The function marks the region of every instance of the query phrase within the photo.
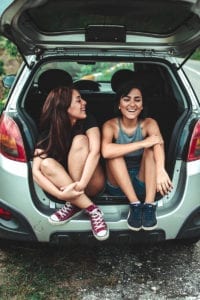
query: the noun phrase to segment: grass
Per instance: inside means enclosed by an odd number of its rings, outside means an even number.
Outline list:
[[[0,266],[1,270],[0,279],[0,300],[12,299],[17,300],[44,300],[63,299],[76,300],[80,299],[81,291],[96,286],[98,281],[98,286],[111,286],[116,283],[116,279],[112,274],[112,269],[110,265],[106,266],[105,262],[98,263],[98,249],[90,248],[83,248],[80,252],[80,245],[72,248],[53,248],[47,245],[31,246],[30,245],[22,247],[10,244],[9,247],[1,246],[0,257]],[[103,276],[105,271],[108,276]]]
[[[199,269],[199,244],[191,247],[175,243],[132,245],[117,243],[98,243],[92,246],[88,246],[79,244],[68,247],[52,247],[47,244],[6,243],[0,240],[0,300],[81,300],[114,299],[129,299],[133,292],[136,299],[145,294],[147,296],[140,299],[154,299],[155,293],[152,287],[158,289],[157,296],[161,295],[167,299],[182,294],[192,296],[200,295],[198,275]]]

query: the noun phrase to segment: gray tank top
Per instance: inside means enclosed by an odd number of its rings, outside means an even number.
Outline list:
[[[132,143],[138,141],[145,139],[144,138],[142,134],[142,130],[140,126],[140,122],[138,122],[138,125],[136,129],[133,133],[134,134],[129,135],[123,131],[122,127],[121,126],[120,118],[118,118],[119,129],[119,133],[115,143],[120,144],[125,144]],[[141,150],[134,151],[124,156],[127,166],[128,169],[138,168],[140,165],[143,153],[143,149],[139,149]]]

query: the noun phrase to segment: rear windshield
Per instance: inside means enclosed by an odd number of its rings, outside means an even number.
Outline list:
[[[88,25],[117,25],[124,26],[127,32],[134,32],[158,34],[168,34],[173,32],[182,24],[193,16],[191,9],[192,3],[187,3],[183,1],[178,1],[154,0],[149,1],[141,0],[135,1],[125,0],[121,1],[105,0],[86,1],[80,0],[52,0],[38,8],[32,8],[25,12],[39,31],[49,33],[55,33],[67,31],[81,30],[85,30]]]
[[[110,84],[113,74],[119,70],[124,69],[128,69],[134,71],[135,67],[133,62],[89,62],[85,63],[81,62],[69,62],[59,61],[55,61],[53,62],[47,63],[41,66],[41,67],[35,78],[35,83],[37,83],[38,79],[43,72],[50,69],[58,69],[66,71],[71,75],[74,82],[78,81],[79,80],[90,80],[98,82],[104,83],[102,86],[104,90],[104,91],[108,89],[109,90],[111,89]]]

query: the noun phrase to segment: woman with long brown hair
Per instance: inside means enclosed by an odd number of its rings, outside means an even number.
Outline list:
[[[82,99],[80,94],[76,89],[68,87],[61,87],[53,90],[48,95],[43,107],[40,124],[40,132],[34,155],[33,164],[33,177],[35,181],[42,189],[60,200],[65,201],[65,205],[49,217],[48,219],[51,224],[58,225],[63,224],[69,221],[83,209],[87,212],[91,222],[92,231],[95,237],[99,240],[104,240],[108,238],[109,234],[108,228],[103,218],[103,215],[99,208],[88,198],[97,194],[103,189],[105,180],[104,175],[99,163],[100,153],[100,132],[96,122],[92,115],[87,114],[86,109],[86,101]]]

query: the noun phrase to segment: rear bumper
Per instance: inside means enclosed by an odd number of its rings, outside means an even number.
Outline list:
[[[4,238],[14,240],[28,241],[49,242],[55,244],[62,243],[81,242],[85,243],[96,242],[92,234],[90,222],[87,216],[83,213],[66,224],[62,226],[52,226],[48,221],[48,215],[56,209],[55,202],[51,201],[48,196],[42,194],[40,198],[34,193],[32,193],[33,186],[31,180],[27,177],[30,171],[26,164],[11,162],[7,159],[3,159],[0,163],[0,184],[1,188],[0,193],[0,205],[6,209],[10,210],[13,215],[13,220],[7,221],[0,219],[0,238]],[[158,221],[158,229],[148,232],[141,231],[136,233],[128,229],[126,220],[129,208],[128,203],[120,202],[117,200],[111,202],[106,198],[99,205],[103,212],[106,220],[110,229],[110,237],[107,242],[120,241],[124,243],[134,243],[157,242],[166,240],[200,238],[200,214],[199,191],[200,173],[199,162],[189,164],[187,171],[183,174],[180,169],[177,180],[177,189],[174,188],[174,195],[161,199],[158,203],[157,215]],[[181,175],[188,180],[178,181]]]
[[[152,231],[146,231],[142,230],[138,232],[133,231],[129,230],[110,230],[110,236],[108,240],[103,243],[122,243],[126,244],[149,243],[154,243],[161,242],[166,240],[166,234],[165,230],[159,228]],[[50,237],[50,243],[55,244],[67,244],[74,243],[78,242],[84,244],[93,244],[97,242],[94,238],[91,231],[83,232],[62,231],[58,231],[53,233]],[[199,207],[189,215],[187,219],[179,231],[176,237],[172,239],[191,240],[196,240],[200,239],[200,207]]]
[[[191,214],[187,219],[181,228],[176,238],[179,239],[200,239],[200,207],[193,212]]]
[[[0,201],[0,207],[10,211],[13,217],[9,220],[5,220],[0,218],[0,238],[5,239],[19,241],[37,241],[36,235],[35,234],[32,228],[28,222],[23,215],[17,212],[13,209],[4,204]]]
[[[136,232],[129,230],[125,230],[123,231],[110,231],[110,235],[108,240],[107,240],[100,243],[106,244],[104,243],[115,244],[124,244],[153,243],[165,241],[165,232],[162,230],[156,230],[147,232],[145,231]],[[77,243],[89,245],[99,244],[99,241],[95,239],[91,231],[85,232],[68,232],[64,231],[62,232],[57,232],[53,233],[50,237],[50,243],[56,245],[60,244],[62,245],[75,244]]]
[[[47,216],[43,216],[44,221],[43,224],[43,230],[39,233],[37,225],[31,226],[27,219],[20,213],[0,202],[0,206],[10,211],[13,215],[12,219],[8,221],[0,219],[0,238],[18,241],[47,242],[55,245],[62,244],[64,245],[76,243],[85,244],[94,244],[99,243],[94,237],[91,230],[89,220],[83,216],[81,221],[77,218],[62,226],[53,226],[47,222]],[[174,224],[176,233],[178,229],[178,234],[171,234],[169,238],[169,227],[161,226],[161,223],[158,217],[158,229],[151,231],[144,231],[142,230],[138,232],[127,230],[126,219],[114,222],[107,222],[110,229],[110,235],[109,239],[102,243],[121,243],[125,244],[152,243],[162,242],[163,241],[173,239],[183,240],[188,239],[200,239],[200,206],[191,213],[181,227],[177,228],[179,224]],[[102,210],[105,210],[102,205]],[[169,223],[170,218],[169,216],[168,221]]]

